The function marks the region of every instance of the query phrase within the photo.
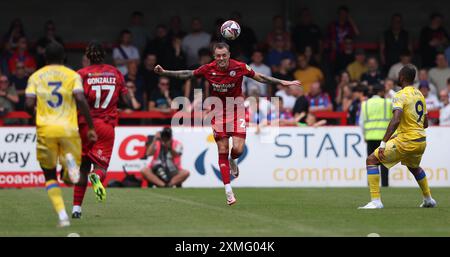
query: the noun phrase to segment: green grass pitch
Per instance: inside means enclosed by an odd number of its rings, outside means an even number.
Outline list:
[[[432,188],[433,197],[438,201],[438,207],[433,209],[422,209],[417,206],[422,202],[419,188],[394,188],[382,189],[382,198],[386,209],[378,210],[357,210],[358,206],[366,204],[369,199],[368,188],[265,188],[235,188],[235,193],[238,200],[237,204],[231,207],[226,205],[223,189],[107,189],[107,200],[103,203],[96,202],[92,189],[88,188],[83,209],[83,216],[81,220],[72,220],[72,226],[68,228],[56,228],[56,217],[43,187],[33,189],[0,189],[0,236],[66,236],[70,233],[77,233],[81,236],[360,236],[364,237],[371,233],[376,233],[382,236],[450,236],[450,188]],[[72,189],[63,189],[67,211],[71,211]]]

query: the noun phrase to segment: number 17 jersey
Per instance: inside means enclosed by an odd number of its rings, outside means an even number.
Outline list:
[[[118,115],[117,106],[120,95],[127,94],[127,90],[124,84],[124,77],[115,67],[105,64],[98,64],[96,65],[92,65],[79,70],[78,73],[82,78],[85,95],[87,99],[91,115],[93,119],[100,119],[115,126],[118,121]],[[79,124],[85,123],[84,117],[79,117]]]
[[[407,86],[401,90],[396,93],[392,101],[393,105],[393,111],[399,109],[403,111],[400,123],[397,129],[396,134],[398,135],[398,139],[402,141],[409,141],[425,137],[426,135],[425,131],[424,126],[425,115],[427,114],[426,103],[424,97],[420,91],[412,86]]]

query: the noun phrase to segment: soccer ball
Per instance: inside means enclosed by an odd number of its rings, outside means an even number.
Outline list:
[[[228,40],[235,40],[240,34],[241,30],[240,25],[236,22],[232,20],[225,21],[222,25],[220,30],[223,37]]]

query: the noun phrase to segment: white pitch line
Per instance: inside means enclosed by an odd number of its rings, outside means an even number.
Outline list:
[[[234,208],[223,208],[202,203],[171,196],[164,195],[153,191],[152,194],[157,196],[160,198],[166,199],[194,206],[205,208],[216,211],[222,212],[226,211],[231,212],[235,215],[238,215],[242,217],[256,219],[264,223],[269,224],[274,222],[278,223],[282,225],[288,229],[298,232],[306,232],[311,234],[312,237],[313,235],[320,236],[332,236],[333,232],[331,231],[320,229],[314,227],[308,226],[294,222],[282,220],[277,218],[269,217],[245,211],[233,209]]]

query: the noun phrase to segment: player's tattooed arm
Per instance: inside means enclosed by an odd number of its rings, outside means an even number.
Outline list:
[[[193,70],[184,70],[172,71],[163,69],[160,65],[157,65],[154,70],[155,72],[156,73],[163,76],[173,77],[179,79],[188,79],[192,77],[193,77]]]
[[[283,86],[301,86],[301,82],[297,80],[291,81],[282,80],[256,72],[255,71],[255,76],[252,78],[255,80],[262,83],[266,84],[279,85],[279,84]]]
[[[400,123],[401,118],[403,111],[400,109],[395,109],[393,113],[393,117],[390,122],[387,129],[383,139],[384,142],[386,142],[390,139],[397,129]]]

